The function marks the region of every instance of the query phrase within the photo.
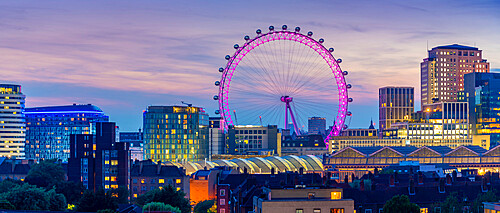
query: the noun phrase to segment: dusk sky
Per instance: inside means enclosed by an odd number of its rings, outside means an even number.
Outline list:
[[[483,51],[483,57],[490,62],[492,71],[500,72],[500,1],[396,1],[165,1],[0,1],[0,83],[14,83],[22,85],[27,107],[91,103],[99,107],[115,121],[122,131],[134,131],[142,127],[142,112],[149,105],[180,105],[182,101],[205,107],[212,117],[218,105],[212,98],[219,90],[213,83],[221,77],[218,68],[226,64],[225,55],[234,53],[233,44],[243,44],[243,36],[248,35],[254,36],[257,28],[267,31],[269,25],[279,26],[286,24],[291,28],[299,25],[304,31],[314,31],[314,38],[325,38],[325,46],[335,48],[334,56],[342,59],[341,69],[350,71],[346,81],[354,86],[349,95],[355,100],[349,107],[353,114],[351,127],[367,128],[371,117],[378,124],[378,88],[385,86],[415,86],[416,110],[420,105],[420,62],[427,56],[426,47],[451,44],[475,45]]]

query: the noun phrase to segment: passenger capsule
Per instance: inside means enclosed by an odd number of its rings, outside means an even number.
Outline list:
[[[348,102],[353,102],[353,99],[352,98],[348,98]]]
[[[226,55],[225,58],[227,60],[228,60],[232,57],[230,55]]]
[[[262,33],[261,29],[257,29],[256,32],[257,34],[261,34]]]
[[[322,39],[321,37],[319,40],[319,43],[323,43],[324,41],[323,37]]]
[[[348,75],[348,71],[344,71],[341,73],[345,76]]]
[[[269,30],[272,31],[274,30],[274,26],[269,26]]]
[[[352,85],[351,84],[347,84],[346,88],[347,86],[347,89],[351,89],[352,87]]]
[[[234,49],[238,49],[239,47],[238,43],[237,45],[236,43],[234,46]]]
[[[247,35],[243,38],[247,41],[250,40],[250,36]]]
[[[343,128],[345,129],[348,129],[348,126],[346,125],[345,124]]]
[[[312,36],[313,34],[312,30],[311,32],[310,30],[307,34],[308,36]]]
[[[349,110],[347,113],[347,116],[352,116],[352,114]]]
[[[296,27],[295,30],[295,32],[300,32],[301,28],[300,27]]]
[[[215,114],[220,114],[220,111],[219,110],[215,110]]]
[[[282,28],[282,30],[287,30],[287,25],[283,25]]]
[[[334,52],[334,48],[329,48],[329,52]]]
[[[337,59],[337,63],[342,63],[342,59],[338,58],[340,59]]]
[[[220,81],[215,81],[215,86],[220,86]]]
[[[218,72],[223,72],[224,70],[223,66],[222,68],[221,66],[218,70],[220,71]]]
[[[219,98],[218,94],[217,96],[216,94],[213,98],[214,100],[218,100]]]

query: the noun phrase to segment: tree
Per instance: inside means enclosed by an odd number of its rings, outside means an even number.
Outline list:
[[[89,190],[86,190],[79,201],[78,204],[77,210],[79,211],[88,212],[97,212],[98,210],[111,209],[117,209],[118,207],[118,198],[112,195],[114,194],[110,192],[111,191],[106,192],[102,189],[100,189],[95,193]]]
[[[207,213],[211,207],[215,204],[215,200],[204,200],[206,201],[199,202],[199,203],[195,205],[194,210],[193,208],[194,213]]]
[[[11,189],[10,191],[0,194],[0,200],[5,200],[14,206],[16,210],[44,210],[61,211],[65,209],[67,204],[64,195],[56,193],[54,189],[47,191],[43,188],[39,188],[35,186],[27,184],[22,184],[24,185],[17,186]]]
[[[56,186],[56,192],[62,194],[66,197],[67,203],[74,204],[78,203],[78,202],[81,197],[84,190],[83,184],[80,182],[77,183],[72,181],[65,181],[58,183]]]
[[[24,181],[32,185],[35,185],[39,187],[50,188],[57,185],[64,181],[65,181],[65,177],[64,170],[60,163],[57,160],[54,159],[50,160],[41,161],[39,164],[35,164],[29,171]]]
[[[421,211],[420,210],[419,206],[415,204],[410,202],[408,196],[404,195],[396,195],[386,202],[383,208],[383,212],[386,213],[418,213]]]
[[[6,179],[0,182],[0,193],[8,192],[14,188],[24,184],[22,181],[18,180],[8,179]]]
[[[175,190],[171,185],[169,185],[159,189],[152,190],[138,197],[136,201],[137,204],[143,206],[148,203],[155,202],[159,202],[170,205],[176,207],[180,209],[182,213],[187,213],[191,212],[191,208],[189,200],[185,198],[185,192]]]
[[[159,211],[177,213],[181,213],[181,211],[179,208],[166,204],[159,202],[152,202],[143,206],[143,212],[148,213],[146,212],[153,211]]]
[[[500,200],[500,197],[496,195],[495,191],[489,190],[488,192],[479,194],[473,202],[472,211],[476,213],[482,213],[484,210],[483,202],[498,202],[496,201]]]
[[[456,192],[454,192],[447,196],[445,200],[441,203],[441,211],[444,213],[460,213],[464,210],[463,209],[464,206],[462,201],[461,203]]]
[[[128,200],[129,192],[127,188],[123,186],[120,187],[112,189],[109,190],[108,193],[111,193],[112,197],[115,197],[118,204],[128,204]]]

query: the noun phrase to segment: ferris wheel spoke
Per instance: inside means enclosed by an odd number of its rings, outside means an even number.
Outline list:
[[[273,77],[274,75],[275,80],[279,86],[280,90],[280,94],[283,94],[284,92],[284,84],[282,83],[281,72],[282,72],[278,65],[279,61],[274,50],[276,48],[267,48],[267,45],[261,45],[263,46],[262,49],[258,49],[262,52],[260,53],[265,52],[267,56],[268,57],[264,57],[266,62],[267,62],[268,67],[273,69],[277,71],[275,72],[273,72]],[[273,42],[268,43],[271,44],[273,44]],[[273,62],[269,61],[272,60]],[[272,57],[272,58],[270,57],[271,55]]]
[[[275,87],[279,92],[281,95],[283,89],[277,76],[276,77],[276,72],[269,71],[268,68],[271,69],[273,69],[274,68],[271,63],[267,60],[265,61],[268,63],[264,64],[260,58],[261,57],[254,57],[257,59],[258,63],[261,67],[261,68],[267,75],[270,79],[272,79],[275,84]],[[266,48],[264,44],[263,46],[265,47],[261,48],[262,45],[257,48],[254,49],[256,52],[261,54],[262,55],[266,55],[262,52],[267,52],[267,50],[263,50],[261,49]]]
[[[265,66],[262,65],[262,62],[258,61],[257,61],[250,56],[247,61],[243,60],[241,61],[246,64],[248,63],[247,62],[252,64],[253,65],[248,64],[249,65],[245,66],[252,70],[252,73],[255,74],[254,77],[254,79],[258,80],[259,79],[263,80],[268,83],[271,90],[274,91],[278,90],[279,92],[279,86],[277,82],[275,80],[274,76],[271,76],[265,67]],[[255,65],[257,65],[260,64],[260,69],[258,70],[254,68]],[[263,77],[262,74],[264,73],[267,77]],[[259,76],[257,75],[261,74],[261,76]],[[261,70],[262,70],[262,72],[258,71]],[[251,58],[252,62],[250,60]],[[271,85],[272,83],[272,87]]]

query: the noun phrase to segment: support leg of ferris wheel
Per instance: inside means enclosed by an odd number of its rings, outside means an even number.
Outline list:
[[[281,101],[285,103],[285,130],[288,129],[288,112],[290,112],[290,117],[291,117],[296,135],[300,135],[299,129],[292,111],[290,104],[293,100],[293,98],[288,96],[282,96],[280,99]]]
[[[296,133],[296,135],[301,135],[300,131],[299,130],[298,126],[295,120],[295,118],[293,112],[289,103],[287,103],[288,110],[290,111],[290,115],[293,123],[294,129]]]

